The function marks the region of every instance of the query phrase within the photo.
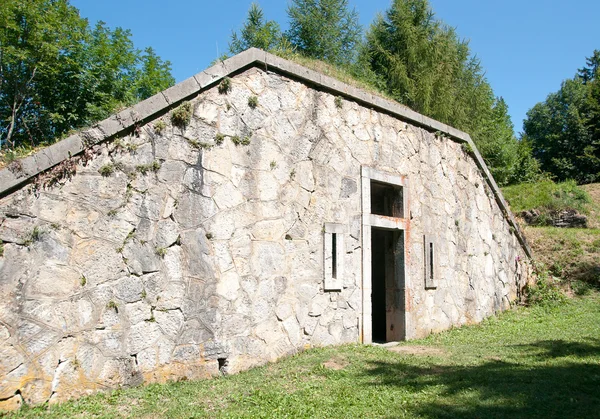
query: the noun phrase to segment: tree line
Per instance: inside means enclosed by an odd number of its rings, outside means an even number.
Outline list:
[[[345,70],[353,76],[416,111],[469,133],[480,151],[497,182],[502,185],[533,181],[546,177],[590,182],[600,179],[598,147],[600,82],[596,82],[599,58],[597,51],[573,81],[566,81],[559,93],[551,95],[545,103],[536,105],[528,114],[524,136],[516,138],[504,99],[494,94],[479,60],[472,55],[467,41],[460,38],[455,30],[436,17],[428,0],[392,0],[389,8],[377,16],[366,30],[360,26],[357,11],[350,8],[347,0],[291,0],[287,9],[289,29],[283,32],[277,22],[265,19],[259,4],[252,4],[240,31],[231,33],[230,53],[236,54],[250,47],[256,47],[282,55],[293,54],[328,62]]]
[[[428,0],[392,0],[388,9],[378,15],[366,29],[360,26],[358,13],[344,0],[290,0],[287,7],[288,29],[283,31],[278,22],[266,19],[260,5],[253,3],[240,30],[232,33],[229,48],[232,55],[254,46],[287,57],[297,55],[327,62],[416,111],[469,133],[498,183],[503,185],[538,180],[542,175],[558,179],[576,179],[579,183],[600,181],[600,82],[598,78],[600,52],[596,51],[574,78],[564,82],[560,89],[528,112],[522,137],[516,138],[504,99],[494,94],[479,60],[471,54],[467,40],[461,39],[455,30],[436,17]],[[130,31],[121,28],[109,29],[103,21],[91,26],[67,0],[4,0],[0,12],[0,151],[34,147],[55,141],[75,129],[90,125],[124,107],[146,98],[172,85],[171,64],[157,56],[152,47],[140,51],[134,47]]]
[[[563,81],[559,90],[549,95],[545,101],[537,104],[527,113],[527,118],[524,123],[524,141],[530,143],[534,156],[540,163],[543,170],[549,172],[558,180],[573,179],[580,183],[600,182],[600,50],[595,50],[591,57],[587,58],[585,66],[577,71],[573,78]]]

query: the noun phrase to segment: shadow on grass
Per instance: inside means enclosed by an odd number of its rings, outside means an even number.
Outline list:
[[[540,360],[551,358],[574,357],[581,358],[595,356],[600,358],[600,338],[586,338],[587,342],[570,342],[562,340],[550,340],[540,341],[533,344],[521,345],[514,345],[513,347],[521,348],[527,356],[533,356]],[[599,417],[600,415],[600,405],[599,407]]]
[[[533,417],[556,418],[585,418],[600,417],[600,364],[597,357],[593,362],[583,362],[576,359],[600,354],[600,339],[594,339],[590,344],[559,341],[543,341],[530,345],[534,358],[524,357],[523,362],[508,362],[493,360],[471,366],[459,366],[443,365],[431,367],[418,367],[404,361],[396,362],[374,362],[368,374],[378,376],[378,381],[386,386],[398,386],[419,394],[428,394],[428,401],[415,401],[414,413],[424,417],[439,418],[529,418]],[[561,357],[575,357],[566,360]]]

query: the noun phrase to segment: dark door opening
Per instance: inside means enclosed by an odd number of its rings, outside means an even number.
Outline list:
[[[404,232],[372,228],[371,241],[371,269],[372,293],[371,297],[372,317],[372,342],[378,342],[398,341],[405,339],[405,289],[404,266]]]

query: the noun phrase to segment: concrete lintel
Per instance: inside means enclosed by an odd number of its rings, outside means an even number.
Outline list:
[[[405,176],[396,175],[385,172],[366,166],[362,166],[362,177],[381,182],[400,186],[404,186],[407,182],[407,180]]]
[[[370,214],[368,221],[368,226],[374,227],[391,230],[407,230],[408,220],[404,218],[397,218],[385,216],[374,214]]]
[[[333,223],[325,223],[324,228],[325,232],[328,233],[344,234],[348,231],[345,224]]]

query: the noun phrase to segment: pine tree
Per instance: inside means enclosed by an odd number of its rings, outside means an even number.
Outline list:
[[[297,52],[305,56],[344,66],[354,61],[357,49],[361,39],[362,29],[358,20],[358,14],[355,9],[348,10],[348,0],[292,0],[287,10],[290,21],[290,27],[286,35]]]
[[[287,44],[284,38],[278,23],[274,21],[265,21],[264,14],[262,10],[258,4],[252,3],[250,7],[246,21],[240,31],[239,36],[236,32],[232,32],[231,40],[229,44],[229,51],[233,54],[237,54],[252,47],[258,48],[267,51],[272,51],[281,48],[287,48]]]
[[[516,139],[505,102],[500,98],[495,97],[492,89],[486,80],[479,61],[471,55],[467,42],[459,39],[454,29],[437,20],[427,0],[394,0],[385,14],[377,17],[367,32],[365,45],[357,62],[370,68],[368,78],[398,101],[419,112],[469,133],[480,150],[497,182],[503,184],[516,180],[519,144]]]

